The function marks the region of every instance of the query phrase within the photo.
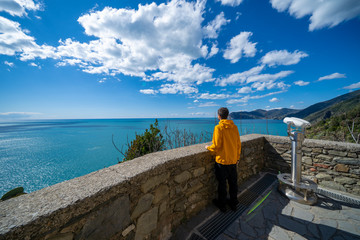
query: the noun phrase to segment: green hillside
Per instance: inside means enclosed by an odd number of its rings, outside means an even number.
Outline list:
[[[352,104],[356,104],[354,106],[359,102],[360,90],[358,90],[353,92],[345,94],[327,101],[322,102],[314,104],[294,114],[288,115],[292,117],[302,118],[307,120],[311,122],[317,122],[323,119],[325,119],[335,114],[339,114],[342,112],[337,112],[343,110],[344,113],[348,107]],[[344,104],[344,106],[341,105]]]
[[[360,96],[359,92],[357,92],[358,93],[357,95],[351,94],[352,98],[336,103],[318,111],[311,114],[305,117],[305,119],[313,123],[315,123],[333,116],[341,115],[350,111],[360,105]]]
[[[330,111],[337,112],[334,115],[326,119],[319,121],[315,124],[309,129],[308,129],[306,134],[307,138],[328,140],[337,141],[350,142],[355,143],[359,143],[360,129],[360,105],[357,101],[357,105],[353,105],[353,101],[350,100],[343,103],[336,104]],[[353,136],[351,135],[351,131],[353,131]]]

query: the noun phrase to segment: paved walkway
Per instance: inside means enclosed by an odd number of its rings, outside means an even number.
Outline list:
[[[304,205],[289,200],[278,192],[275,184],[263,193],[265,194],[272,191],[262,204],[248,215],[249,210],[244,211],[244,213],[228,226],[225,231],[216,238],[220,240],[247,239],[267,239],[274,240],[297,239],[336,239],[334,240],[360,239],[360,205],[353,205],[323,196],[319,196],[318,202],[313,206]],[[205,219],[220,213],[212,206],[210,206],[197,216],[192,219],[185,225],[179,228],[172,239],[190,239],[190,235],[195,232]]]

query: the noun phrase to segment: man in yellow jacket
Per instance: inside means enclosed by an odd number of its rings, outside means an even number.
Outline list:
[[[227,188],[226,184],[228,181],[229,187],[230,202],[228,202],[231,209],[235,212],[238,201],[237,198],[238,187],[237,182],[237,163],[240,158],[241,148],[241,144],[239,132],[237,127],[232,120],[228,120],[229,110],[226,108],[220,108],[218,111],[218,119],[220,120],[219,124],[215,126],[213,136],[212,145],[206,147],[212,154],[216,155],[215,162],[215,174],[218,181],[218,199],[214,199],[214,203],[222,212],[226,211],[227,193]]]

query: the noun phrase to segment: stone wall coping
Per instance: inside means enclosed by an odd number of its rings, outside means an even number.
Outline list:
[[[84,200],[94,199],[98,196],[97,203],[95,200],[94,207],[101,201],[105,201],[103,193],[112,188],[126,183],[137,175],[147,173],[163,164],[194,155],[207,153],[205,146],[211,144],[211,142],[153,153],[125,162],[108,167],[71,180],[65,181],[19,197],[0,202],[0,235],[4,234],[9,231],[14,227],[27,225],[45,216],[49,217],[54,213],[65,209],[75,204],[79,204]],[[263,135],[256,134],[241,136],[242,143],[263,137]],[[88,207],[80,207],[72,217],[72,218],[88,212]],[[113,197],[120,193],[113,190]],[[111,194],[106,194],[106,198],[111,199]]]
[[[309,139],[306,138],[303,144],[304,146],[319,147],[329,149],[345,150],[352,151],[360,151],[360,144],[351,143],[343,142],[339,142],[323,140]],[[283,136],[263,135],[262,136],[267,140],[271,142],[280,143],[291,143],[289,137]]]

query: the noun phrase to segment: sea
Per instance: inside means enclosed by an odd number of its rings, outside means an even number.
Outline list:
[[[128,144],[134,139],[136,134],[142,134],[151,124],[155,124],[155,119],[80,119],[78,120],[33,120],[10,122],[0,122],[0,197],[11,189],[21,186],[29,193],[60,182],[78,177],[121,162],[123,158],[122,152],[126,151]],[[211,142],[212,134],[215,126],[219,121],[214,118],[181,118],[175,119],[158,119],[159,129],[163,132],[191,133],[198,138],[200,142]],[[240,135],[244,135],[254,133],[287,136],[286,124],[279,120],[233,120],[239,129]],[[167,143],[168,148],[172,147]]]

